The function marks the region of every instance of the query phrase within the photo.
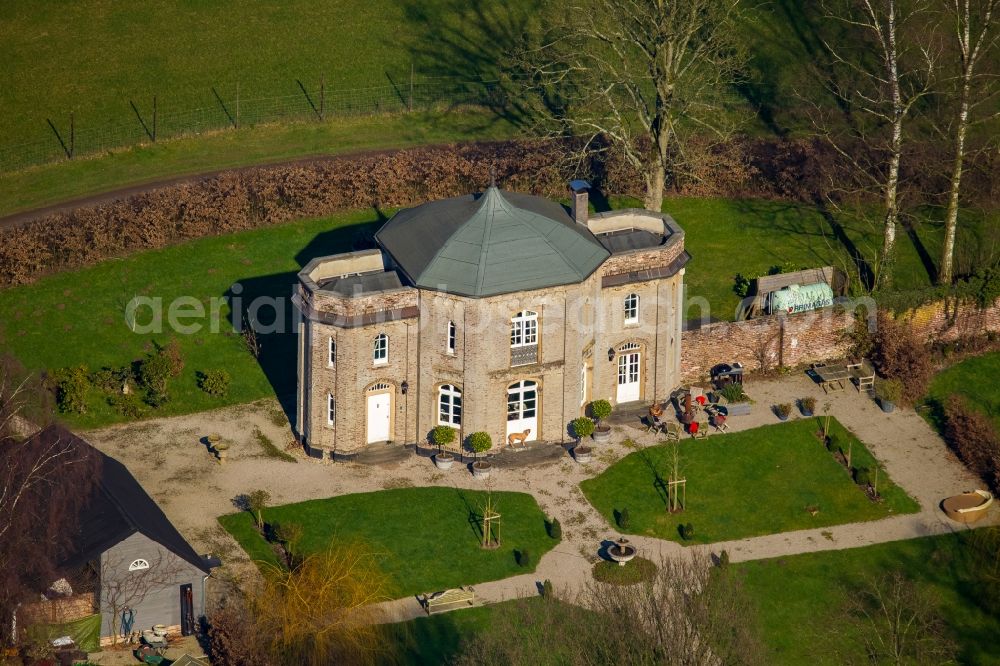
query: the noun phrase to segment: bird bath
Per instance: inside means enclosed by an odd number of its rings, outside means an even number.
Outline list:
[[[615,543],[608,548],[608,553],[611,558],[621,566],[625,566],[626,563],[634,558],[636,554],[636,548],[630,544],[629,540],[624,537],[620,537]]]

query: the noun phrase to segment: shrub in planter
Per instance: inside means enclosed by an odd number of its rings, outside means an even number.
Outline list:
[[[627,507],[615,512],[616,523],[620,529],[624,530],[628,530],[630,526],[630,516]]]
[[[561,539],[562,534],[561,530],[561,526],[557,518],[553,518],[547,522],[547,532],[550,538],[557,540]]]
[[[719,392],[720,396],[726,399],[726,401],[730,403],[749,402],[749,399],[744,390],[742,384],[736,383],[731,383],[724,387]]]
[[[476,454],[480,454],[484,453],[492,448],[492,441],[490,435],[486,432],[480,431],[471,434],[467,439],[467,445],[469,449]]]
[[[440,448],[448,445],[454,442],[456,438],[456,430],[454,427],[446,425],[437,425],[431,432],[430,440]]]
[[[800,399],[799,404],[800,410],[804,416],[811,416],[814,414],[816,405],[816,399],[812,397],[807,397]]]
[[[573,420],[570,425],[572,433],[576,437],[578,441],[590,436],[594,433],[595,425],[593,421],[588,417],[582,416]]]
[[[876,381],[875,386],[875,395],[884,411],[892,411],[895,405],[902,399],[904,392],[904,386],[899,380],[893,379]]]
[[[199,373],[198,380],[198,384],[201,389],[210,395],[217,397],[224,397],[228,392],[231,380],[229,372],[221,370],[211,370],[203,373]]]
[[[774,410],[779,419],[783,421],[788,419],[791,413],[792,409],[791,404],[785,403],[775,405]]]
[[[612,406],[608,400],[601,399],[591,402],[590,407],[591,415],[598,426],[601,426],[604,419],[610,417],[612,410]]]

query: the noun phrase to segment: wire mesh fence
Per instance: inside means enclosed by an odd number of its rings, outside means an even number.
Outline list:
[[[384,113],[399,113],[462,105],[481,106],[498,104],[503,96],[498,81],[469,81],[443,78],[409,79],[401,83],[362,88],[340,89],[323,84],[308,86],[296,81],[297,93],[272,96],[241,95],[239,85],[211,89],[209,99],[216,103],[183,109],[171,108],[155,97],[143,101],[141,105],[132,100],[126,100],[132,114],[129,120],[98,125],[78,123],[72,114],[58,122],[46,118],[50,138],[0,147],[0,172],[7,172],[58,161],[85,157],[168,139],[214,131],[250,127],[261,124],[308,120],[319,121]]]

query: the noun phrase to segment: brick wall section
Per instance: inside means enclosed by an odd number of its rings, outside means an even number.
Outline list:
[[[794,366],[844,357],[850,346],[844,335],[854,326],[854,316],[848,312],[837,313],[830,308],[823,311],[786,316],[779,315],[738,322],[719,322],[706,325],[698,329],[684,331],[682,337],[681,373],[684,381],[702,381],[708,378],[710,369],[717,364],[739,361],[749,370],[759,370],[759,357],[765,353],[770,365]],[[988,331],[1000,332],[1000,299],[985,310],[969,304],[957,305],[951,301],[938,301],[903,313],[898,317],[913,324],[918,334],[930,341],[959,339]]]
[[[57,624],[77,620],[97,613],[95,594],[91,592],[73,595],[68,597],[42,601],[23,605],[18,611],[18,622],[25,626],[36,623],[48,623]]]

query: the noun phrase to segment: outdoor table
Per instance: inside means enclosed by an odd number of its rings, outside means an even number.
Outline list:
[[[815,368],[814,371],[818,377],[825,392],[844,389],[844,380],[849,379],[851,375],[847,367],[843,365],[829,365]]]

